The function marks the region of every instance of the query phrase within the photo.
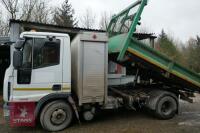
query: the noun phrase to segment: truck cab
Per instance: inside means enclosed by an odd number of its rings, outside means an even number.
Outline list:
[[[5,75],[4,86],[4,101],[8,102],[15,101],[21,102],[24,101],[37,101],[43,97],[51,93],[64,92],[71,93],[71,60],[70,39],[67,34],[49,33],[29,32],[25,32],[21,34],[20,39],[16,43],[13,48],[14,49],[13,56],[13,61],[10,66],[7,70]],[[17,68],[13,66],[17,64]]]

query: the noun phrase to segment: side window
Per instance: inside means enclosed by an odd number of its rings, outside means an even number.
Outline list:
[[[18,70],[17,79],[17,83],[20,84],[30,84],[31,80],[31,76],[32,64],[32,55],[33,39],[31,38],[27,38],[25,43],[23,49],[22,48],[23,54],[22,67]]]
[[[27,39],[24,46],[23,51],[23,55],[22,68],[31,68],[32,66],[32,51],[33,39],[31,38],[29,39]]]
[[[36,38],[34,42],[33,59],[33,69],[35,69],[45,67],[56,65],[60,64],[59,63],[60,55],[60,40],[57,39],[56,41],[47,41],[47,39],[45,39],[37,38],[37,40]]]

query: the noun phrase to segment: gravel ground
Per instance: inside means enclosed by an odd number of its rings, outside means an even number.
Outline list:
[[[62,133],[78,133],[76,132],[85,133],[112,133],[110,132],[117,133],[199,133],[200,131],[200,96],[199,96],[195,99],[195,103],[191,104],[184,102],[180,101],[180,114],[175,117],[174,119],[168,120],[158,120],[144,112],[137,112],[123,109],[119,110],[112,110],[103,112],[96,117],[96,119],[91,122],[87,122],[81,123],[81,125],[76,121],[74,121],[72,125],[67,129],[63,131],[59,132]],[[35,128],[26,127],[10,128],[3,118],[2,117],[2,109],[0,109],[0,133],[33,133],[37,132],[41,133],[46,132],[39,126]]]

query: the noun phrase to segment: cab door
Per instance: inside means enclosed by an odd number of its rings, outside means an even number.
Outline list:
[[[37,101],[44,96],[49,94],[51,93],[55,93],[59,91],[61,91],[63,79],[62,78],[62,71],[63,67],[62,60],[63,50],[62,52],[63,46],[63,38],[61,37],[57,37],[53,39],[49,39],[45,36],[43,37],[27,37],[24,45],[22,49],[23,55],[23,59],[22,66],[19,70],[14,70],[14,76],[13,95],[12,99],[16,101]]]

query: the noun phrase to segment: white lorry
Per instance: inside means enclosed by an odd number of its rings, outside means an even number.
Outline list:
[[[68,34],[41,32],[25,32],[21,34],[20,38],[15,44],[11,46],[11,63],[5,74],[4,83],[4,90],[3,95],[5,103],[4,107],[10,111],[10,120],[11,126],[34,126],[36,121],[40,121],[43,128],[49,131],[59,131],[69,126],[73,119],[82,117],[86,120],[93,120],[96,110],[111,109],[117,109],[121,107],[125,107],[131,109],[145,108],[152,112],[160,119],[169,119],[174,117],[178,113],[179,101],[179,97],[189,102],[194,93],[200,93],[200,76],[194,72],[190,71],[159,53],[153,49],[139,41],[133,34],[135,31],[144,7],[147,3],[147,0],[139,0],[130,6],[119,14],[113,17],[108,28],[108,33],[87,32],[79,33],[71,42]],[[116,82],[108,73],[108,61],[111,60],[125,67],[127,71],[124,77],[118,77]],[[131,9],[139,5],[139,7],[136,13],[129,15]],[[130,26],[130,20],[132,20],[132,24]],[[108,80],[110,76],[113,80]],[[127,19],[130,29],[126,22]]]
[[[5,75],[4,86],[4,101],[9,103],[10,114],[14,114],[16,115],[10,116],[11,124],[18,125],[25,123],[25,125],[29,125],[35,123],[36,120],[39,120],[43,128],[49,131],[58,131],[67,127],[71,122],[75,115],[79,120],[80,115],[86,120],[92,120],[95,114],[95,110],[98,108],[103,109],[116,109],[120,107],[126,107],[135,108],[134,105],[139,97],[142,103],[143,98],[147,98],[148,96],[130,92],[126,94],[121,92],[122,96],[118,94],[119,90],[112,88],[108,89],[108,51],[107,38],[106,33],[87,32],[80,34],[70,43],[70,39],[67,34],[32,32],[23,32],[20,37],[21,39],[14,44],[13,60]],[[165,95],[169,95],[174,98],[169,99],[168,113],[165,115],[166,119],[173,117],[177,111],[178,105],[178,99],[175,94],[168,92],[155,91],[151,90],[158,93],[157,98]],[[134,78],[128,81],[134,81]],[[155,103],[159,102],[158,99]]]

